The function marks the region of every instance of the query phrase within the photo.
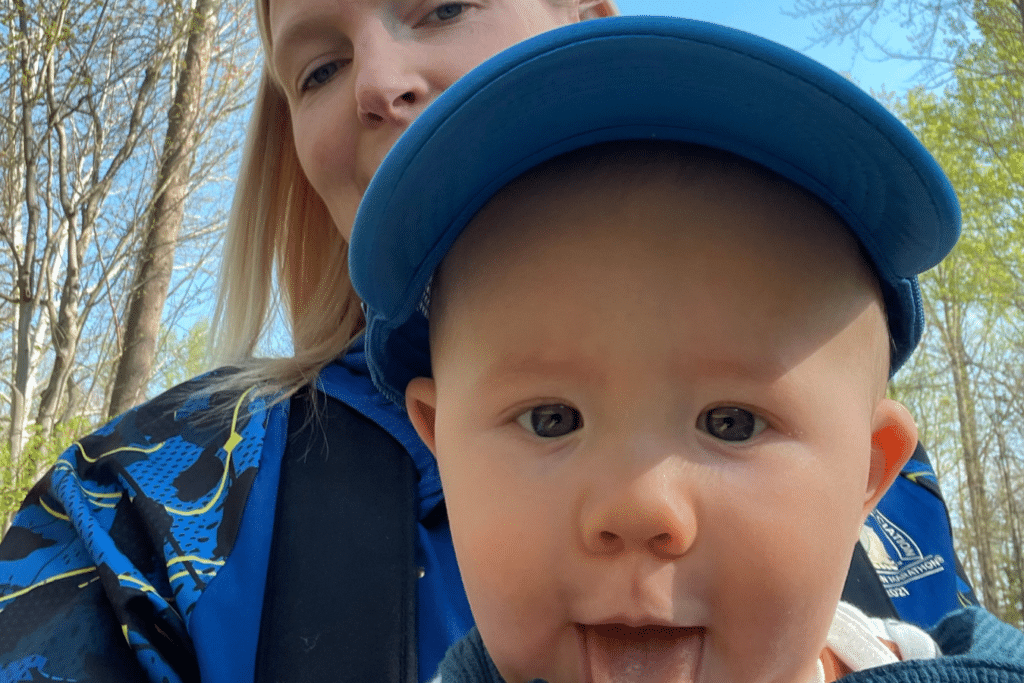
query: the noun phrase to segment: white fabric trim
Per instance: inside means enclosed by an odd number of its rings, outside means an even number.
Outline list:
[[[829,649],[854,672],[899,661],[898,657],[878,639],[887,636],[887,632],[879,619],[870,619],[859,610],[851,605],[839,602],[826,642]]]
[[[891,620],[885,620],[885,624],[890,639],[897,644],[902,660],[931,659],[940,657],[942,653],[937,643],[925,632],[919,628],[908,623]]]
[[[941,651],[933,639],[920,628],[905,622],[868,617],[859,609],[848,603],[840,601],[826,639],[827,647],[853,672],[910,659],[929,659],[941,656]],[[810,683],[824,683],[824,667],[819,658],[815,680]],[[900,655],[896,655],[882,643],[883,639],[895,643]]]

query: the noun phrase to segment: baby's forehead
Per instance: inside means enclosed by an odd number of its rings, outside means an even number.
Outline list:
[[[527,175],[500,191],[472,220],[448,253],[432,288],[429,318],[433,356],[469,349],[461,340],[504,329],[499,337],[523,354],[570,358],[586,356],[573,330],[587,328],[587,319],[626,320],[647,345],[654,335],[688,348],[711,346],[701,357],[724,367],[787,367],[812,353],[865,314],[871,318],[858,342],[842,347],[852,356],[867,357],[864,375],[884,384],[888,368],[888,339],[881,293],[852,233],[830,209],[803,191],[753,165],[717,155],[675,156],[679,150],[615,145],[609,155],[572,156]],[[639,149],[640,156],[616,156]]]
[[[580,237],[588,234],[592,223],[612,213],[627,212],[618,217],[621,229],[608,232],[609,250],[646,239],[693,238],[723,242],[723,249],[743,249],[765,238],[767,247],[789,240],[820,263],[829,261],[835,251],[847,255],[847,261],[874,278],[874,272],[863,257],[859,243],[847,226],[829,206],[807,191],[758,164],[713,148],[669,142],[627,141],[592,146],[556,158],[521,175],[499,191],[477,213],[454,244],[441,271],[482,249],[481,260],[498,261],[517,244],[539,239],[551,240],[562,232]],[[635,224],[649,215],[655,225]],[[654,226],[669,234],[640,229]],[[744,243],[724,244],[731,239],[742,239]]]

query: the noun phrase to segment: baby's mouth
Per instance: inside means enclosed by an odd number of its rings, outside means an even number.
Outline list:
[[[580,625],[586,671],[585,683],[693,683],[696,679],[703,650],[705,632],[703,628],[653,625],[633,627],[622,624],[604,624],[600,625]]]

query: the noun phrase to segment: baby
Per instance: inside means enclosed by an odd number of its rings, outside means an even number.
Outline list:
[[[958,207],[947,179],[920,144],[872,99],[818,64],[753,36],[693,21],[644,18],[608,20],[555,31],[502,54],[452,88],[400,141],[366,194],[352,239],[352,277],[367,306],[367,352],[374,377],[389,396],[404,402],[415,428],[438,460],[457,557],[478,628],[442,663],[441,680],[573,683],[831,681],[853,672],[907,660],[939,676],[956,676],[934,639],[910,625],[871,619],[840,600],[847,568],[865,519],[915,449],[917,428],[905,407],[885,397],[888,380],[920,338],[922,311],[915,275],[942,259],[959,235]],[[952,631],[994,632],[1012,644],[987,658],[1008,654],[1022,676],[1020,634],[978,611]]]

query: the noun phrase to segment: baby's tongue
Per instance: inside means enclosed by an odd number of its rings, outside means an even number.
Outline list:
[[[692,683],[696,678],[705,632],[699,628],[678,628],[654,626],[632,627],[621,625],[604,625],[584,627],[585,641],[591,683]]]

